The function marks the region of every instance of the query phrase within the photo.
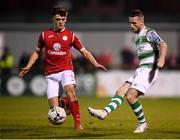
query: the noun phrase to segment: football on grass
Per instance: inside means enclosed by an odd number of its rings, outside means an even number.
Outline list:
[[[60,107],[55,107],[51,109],[50,109],[48,113],[48,119],[51,123],[56,125],[61,124],[65,121],[66,117],[66,113],[64,109]]]

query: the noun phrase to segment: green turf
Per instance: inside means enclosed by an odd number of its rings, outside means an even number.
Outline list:
[[[45,97],[0,97],[0,139],[15,139],[13,138],[19,139],[21,138],[26,139],[26,138],[30,139],[34,138],[37,139],[41,138],[42,139],[92,139],[118,139],[122,138],[127,139],[147,139],[176,139],[180,138],[180,98],[150,99],[144,98],[140,100],[143,105],[146,118],[149,124],[149,131],[143,134],[133,134],[132,132],[136,125],[136,119],[131,109],[128,105],[126,101],[124,101],[123,105],[113,112],[104,120],[99,120],[90,116],[87,110],[88,105],[89,106],[101,108],[107,103],[108,103],[109,99],[99,99],[92,97],[79,97],[81,105],[82,123],[85,128],[82,132],[78,132],[73,129],[73,120],[71,116],[68,116],[65,122],[61,125],[53,125],[49,123],[47,119],[48,105]]]

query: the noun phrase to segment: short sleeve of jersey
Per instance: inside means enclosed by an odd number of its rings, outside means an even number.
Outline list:
[[[147,32],[147,39],[151,42],[158,44],[163,41],[159,35],[158,35],[156,31],[152,30],[151,30]]]
[[[44,46],[44,32],[43,32],[39,35],[38,44],[36,48],[38,50],[42,50]]]
[[[81,51],[85,48],[84,47],[77,36],[74,34],[73,35],[73,42],[72,43],[73,47],[80,51]]]

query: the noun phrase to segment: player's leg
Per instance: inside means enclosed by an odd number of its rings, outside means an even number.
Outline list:
[[[147,130],[148,126],[146,122],[145,116],[144,115],[143,108],[141,104],[138,100],[138,98],[140,95],[144,95],[146,92],[153,84],[156,80],[157,78],[158,70],[156,71],[152,70],[151,68],[141,67],[136,70],[136,74],[133,81],[132,80],[132,84],[127,94],[127,100],[134,112],[136,116],[138,121],[138,125],[134,132],[135,133],[141,133]],[[152,72],[154,73],[152,77]],[[152,80],[149,80],[150,79]]]
[[[146,120],[144,114],[142,105],[138,100],[138,96],[141,95],[141,92],[137,91],[136,89],[130,88],[127,94],[127,100],[131,107],[134,112],[134,113],[136,116],[138,121],[138,125],[134,132],[135,133],[141,133],[147,130],[148,126],[146,122]]]
[[[75,85],[76,85],[74,77],[74,72],[67,70],[69,71],[65,71],[63,72],[62,81],[61,81],[63,88],[64,86],[64,90],[69,100],[70,105],[70,109],[73,117],[74,119],[74,125],[76,129],[83,129],[83,127],[81,125],[80,110],[80,105],[78,100],[76,96],[75,89]]]
[[[58,94],[59,88],[59,83],[56,81],[46,77],[47,85],[47,96],[50,109],[51,108],[53,108],[59,106]]]
[[[83,129],[83,127],[81,125],[80,110],[80,106],[77,98],[76,95],[74,87],[74,85],[68,85],[64,86],[64,88],[68,98],[69,98],[70,102],[69,100],[71,112],[73,116],[74,120],[74,125],[76,129]]]
[[[125,96],[127,92],[128,91],[131,84],[129,82],[125,82],[116,92],[116,94],[106,106],[102,109],[94,109],[90,107],[88,107],[88,110],[92,116],[96,117],[103,120],[108,114],[114,110],[120,105],[122,104],[123,100],[123,99]]]

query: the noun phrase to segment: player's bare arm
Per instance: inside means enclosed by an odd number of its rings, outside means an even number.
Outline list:
[[[90,52],[86,49],[82,50],[81,52],[86,59],[96,67],[98,68],[105,69],[103,70],[108,71],[104,66],[98,63]]]
[[[27,73],[36,61],[38,59],[40,51],[34,51],[31,55],[27,64],[23,69],[22,67],[20,73],[19,71],[19,76],[22,77]]]
[[[159,46],[160,50],[160,54],[157,64],[158,67],[161,68],[163,67],[165,63],[165,59],[167,51],[167,44],[164,42],[160,42]]]

